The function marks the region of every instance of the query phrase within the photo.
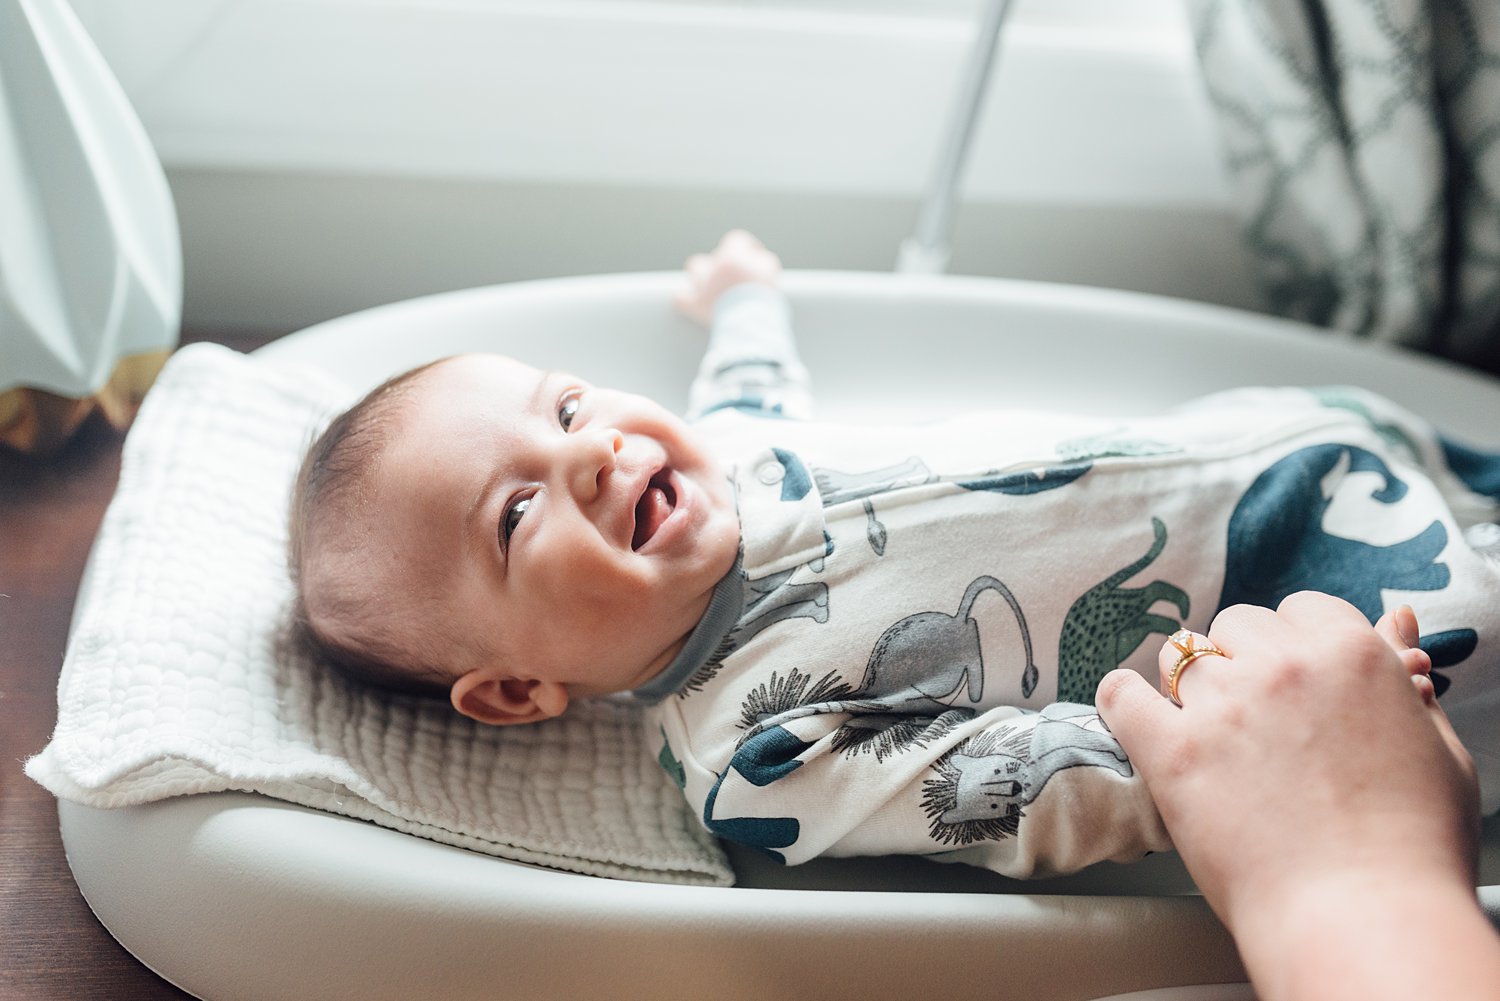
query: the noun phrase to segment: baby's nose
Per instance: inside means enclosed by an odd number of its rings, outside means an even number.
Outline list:
[[[574,447],[574,459],[572,471],[573,489],[576,495],[584,499],[590,499],[599,493],[608,474],[614,470],[617,458],[624,444],[623,434],[615,428],[601,428],[587,430],[572,436]]]

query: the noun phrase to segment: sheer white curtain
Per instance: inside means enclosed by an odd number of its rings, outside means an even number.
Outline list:
[[[0,0],[0,442],[29,452],[55,449],[95,409],[117,427],[125,426],[178,336],[182,295],[182,267],[175,211],[163,171],[139,122],[101,56],[64,0]]]
[[[1493,0],[1187,0],[1208,92],[1216,112],[1248,239],[1272,310],[1376,340],[1408,345],[1500,372],[1500,5]]]

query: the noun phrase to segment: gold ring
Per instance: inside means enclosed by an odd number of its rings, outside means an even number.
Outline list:
[[[1205,638],[1206,646],[1195,646],[1195,636],[1190,630],[1180,629],[1168,638],[1168,643],[1181,652],[1170,672],[1168,682],[1168,694],[1171,701],[1180,708],[1183,704],[1178,695],[1179,680],[1186,667],[1199,657],[1213,655],[1228,658],[1225,653]]]

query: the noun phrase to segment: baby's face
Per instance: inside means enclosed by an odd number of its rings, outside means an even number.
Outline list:
[[[732,566],[738,547],[738,520],[727,478],[683,421],[647,398],[592,386],[566,373],[542,372],[503,356],[471,355],[447,360],[419,376],[403,402],[399,427],[375,473],[376,535],[392,547],[374,561],[386,586],[399,589],[410,566],[436,578],[443,622],[426,624],[428,634],[453,639],[457,659],[479,662],[445,664],[455,675],[499,663],[513,676],[565,683],[576,696],[635,688],[668,664],[705,610],[715,585]]]

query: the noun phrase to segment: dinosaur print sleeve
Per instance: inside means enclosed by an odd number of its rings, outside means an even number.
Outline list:
[[[844,712],[792,711],[746,731],[725,769],[706,772],[685,783],[706,827],[719,836],[757,849],[786,864],[796,864],[821,855],[842,856],[895,853],[946,856],[1021,878],[1071,872],[1102,860],[1128,861],[1171,846],[1147,792],[1117,743],[1090,707],[1056,703],[1039,712],[1001,708],[979,715],[956,711],[934,717],[860,712],[851,701]],[[664,746],[671,746],[670,728],[663,728]]]
[[[773,417],[806,418],[810,410],[809,378],[796,349],[788,302],[778,291],[749,283],[727,290],[717,302],[708,348],[690,392],[688,419],[696,419],[719,409],[731,408]]]

